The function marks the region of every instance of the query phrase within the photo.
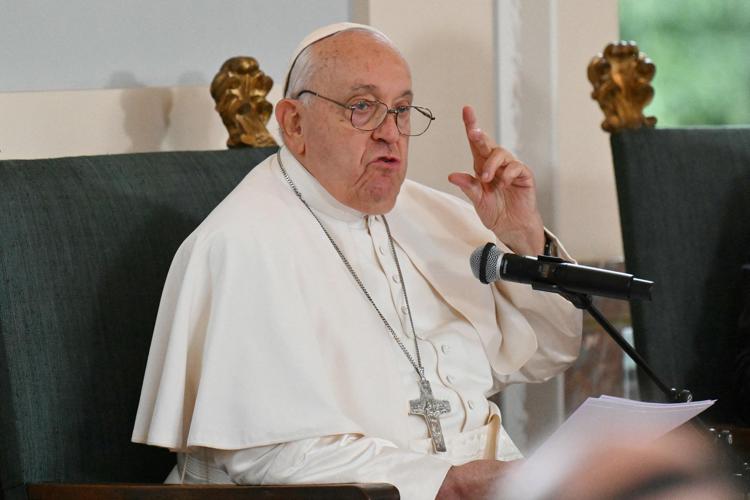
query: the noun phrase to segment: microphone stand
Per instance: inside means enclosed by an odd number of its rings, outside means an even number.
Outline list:
[[[620,347],[655,384],[665,395],[670,402],[677,403],[684,403],[693,401],[693,394],[687,389],[683,389],[679,390],[673,387],[669,387],[660,379],[643,358],[628,342],[620,333],[603,315],[594,305],[591,295],[575,292],[569,292],[555,285],[548,287],[545,284],[542,289],[550,288],[546,291],[552,291],[559,294],[568,300],[578,309],[586,310]],[[532,286],[536,289],[540,289],[538,286]]]

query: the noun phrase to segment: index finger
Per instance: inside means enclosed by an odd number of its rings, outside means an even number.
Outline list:
[[[466,128],[467,136],[469,131],[473,129],[478,128],[477,125],[476,115],[474,110],[472,106],[463,106],[463,120]]]
[[[474,157],[480,156],[485,158],[491,153],[492,147],[489,138],[478,126],[475,112],[471,106],[465,106],[462,113],[467,137]]]

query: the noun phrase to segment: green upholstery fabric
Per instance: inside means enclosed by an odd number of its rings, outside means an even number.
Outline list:
[[[161,482],[175,461],[163,450],[129,443],[155,317],[164,280],[172,258],[180,243],[247,173],[275,149],[244,149],[226,151],[157,153],[0,162],[0,479],[8,499],[20,497],[19,484],[46,481],[83,482]]]
[[[750,128],[696,128],[692,129],[644,129],[617,133],[611,137],[627,270],[637,276],[655,281],[652,302],[635,302],[631,305],[636,347],[668,385],[691,389],[696,399],[719,398],[718,405],[707,414],[708,419],[728,423],[736,420],[734,395],[731,391],[732,369],[737,351],[737,323],[740,307],[740,269],[750,251]],[[641,378],[643,399],[659,399],[661,392]]]

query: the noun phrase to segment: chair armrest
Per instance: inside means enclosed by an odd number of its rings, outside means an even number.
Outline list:
[[[204,500],[249,500],[253,499],[274,500],[325,500],[329,499],[352,500],[396,500],[400,498],[398,490],[392,485],[379,483],[365,484],[280,485],[276,486],[214,485],[179,485],[114,483],[110,484],[75,484],[42,483],[26,485],[28,500]]]

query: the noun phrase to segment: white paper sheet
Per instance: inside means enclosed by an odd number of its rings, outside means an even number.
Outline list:
[[[539,498],[560,482],[579,461],[583,455],[596,446],[602,446],[610,442],[620,442],[624,440],[633,445],[647,443],[660,437],[680,426],[714,404],[714,400],[669,404],[641,402],[609,396],[602,396],[598,398],[588,398],[508,479],[505,489],[515,492],[510,498],[521,498],[528,499]]]

